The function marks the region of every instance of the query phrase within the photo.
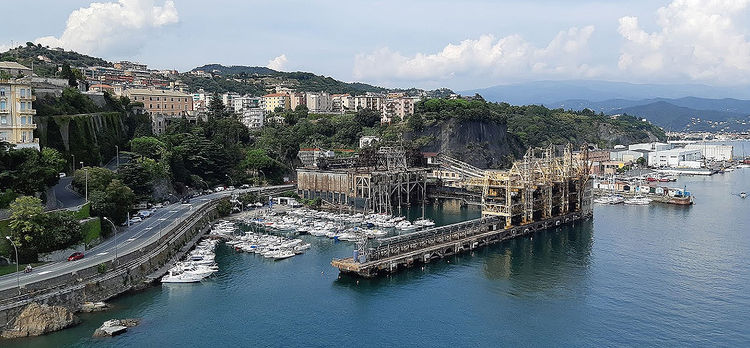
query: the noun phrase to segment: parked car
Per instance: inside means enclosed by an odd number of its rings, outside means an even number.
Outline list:
[[[215,192],[220,192],[225,190],[226,189],[222,186],[219,186],[215,188],[214,191]]]
[[[59,173],[59,178],[64,178],[66,177],[66,173],[62,172]]]
[[[144,219],[151,216],[152,212],[153,211],[147,210],[140,210],[137,215],[141,218]]]
[[[249,189],[251,186],[248,184],[244,184],[239,187],[242,189]]]
[[[143,219],[141,217],[137,216],[130,218],[130,223],[133,224],[138,223],[143,221]]]
[[[75,261],[84,258],[84,253],[80,252],[74,252],[74,253],[70,255],[67,259],[67,261]]]

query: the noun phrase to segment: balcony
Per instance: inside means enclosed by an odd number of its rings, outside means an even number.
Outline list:
[[[30,115],[36,115],[37,112],[36,109],[28,109],[24,110],[19,110],[18,112],[19,114]]]
[[[34,95],[30,96],[23,96],[19,97],[19,100],[26,101],[36,101],[36,96],[32,96]]]
[[[4,109],[0,109],[0,114],[8,114],[10,113],[10,109],[6,109],[8,108]]]

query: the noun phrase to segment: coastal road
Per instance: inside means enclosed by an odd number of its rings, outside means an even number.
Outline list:
[[[85,198],[72,190],[70,186],[74,177],[70,176],[69,177],[61,178],[58,183],[58,184],[53,187],[55,193],[55,197],[58,201],[58,205],[57,209],[77,207],[85,203]]]
[[[155,213],[144,221],[118,231],[117,236],[109,239],[91,249],[85,251],[85,257],[77,261],[64,261],[47,264],[36,268],[31,273],[25,274],[21,269],[20,278],[21,286],[52,278],[106,262],[115,259],[115,253],[119,256],[132,252],[148,245],[161,237],[164,228],[176,221],[181,221],[187,218],[192,211],[213,200],[228,196],[234,192],[238,193],[256,191],[263,189],[271,189],[292,187],[292,185],[282,185],[278,186],[271,186],[215,193],[192,198],[190,203],[176,203],[157,209]],[[0,291],[17,287],[17,273],[0,276]],[[102,220],[102,224],[109,223]]]

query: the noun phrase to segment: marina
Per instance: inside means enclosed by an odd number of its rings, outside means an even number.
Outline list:
[[[215,260],[220,270],[197,286],[158,286],[115,299],[110,311],[81,315],[81,325],[45,336],[7,342],[7,347],[40,348],[66,346],[95,347],[116,345],[124,347],[190,345],[274,346],[325,345],[342,346],[372,342],[363,346],[389,345],[440,346],[449,343],[482,346],[491,341],[521,346],[533,340],[541,345],[612,345],[743,346],[747,337],[750,268],[743,259],[750,251],[746,235],[748,201],[736,195],[750,187],[750,171],[742,169],[724,175],[680,177],[671,186],[688,186],[699,201],[690,209],[660,203],[637,208],[594,204],[595,218],[536,232],[531,235],[451,255],[393,273],[386,277],[356,278],[341,276],[330,265],[332,259],[352,257],[353,243],[308,235],[295,236],[312,245],[305,253],[280,262],[236,250],[225,244],[217,244]],[[480,208],[447,201],[425,207],[425,217],[435,221],[438,227],[481,218]],[[92,332],[110,318],[142,318],[142,324],[123,335],[102,342],[89,338]],[[412,221],[422,217],[421,206],[405,210],[403,215]],[[175,315],[208,320],[174,320]],[[340,330],[342,321],[357,335]],[[470,312],[459,321],[444,319]],[[252,228],[235,221],[243,233]],[[419,310],[420,320],[406,319]],[[725,204],[724,209],[710,209],[719,202]],[[396,320],[396,325],[382,326],[387,320]],[[466,335],[456,339],[456,329]]]

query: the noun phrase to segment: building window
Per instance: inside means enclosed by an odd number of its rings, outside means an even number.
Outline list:
[[[6,101],[4,100],[0,100],[0,110],[5,110],[7,107]]]
[[[0,97],[4,97],[6,93],[5,91],[5,87],[1,87],[0,90]]]
[[[0,116],[0,124],[5,125],[7,124],[7,116],[3,115],[4,116]]]
[[[21,125],[25,125],[27,121],[26,118],[26,116],[22,116],[20,119],[21,121]]]

